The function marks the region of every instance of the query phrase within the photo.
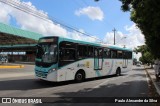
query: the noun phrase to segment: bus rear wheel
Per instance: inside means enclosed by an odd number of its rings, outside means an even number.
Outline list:
[[[116,76],[121,76],[121,69],[119,68],[117,68],[116,72]]]
[[[80,82],[84,81],[85,77],[84,72],[77,72],[75,76],[75,80],[76,82]]]

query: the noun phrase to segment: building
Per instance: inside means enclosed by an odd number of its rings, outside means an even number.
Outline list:
[[[24,30],[8,25],[1,23],[0,24],[0,54],[7,54],[8,56],[8,60],[12,62],[17,61],[19,61],[34,62],[36,50],[36,45],[39,38],[43,36],[44,35],[40,34],[37,33]]]

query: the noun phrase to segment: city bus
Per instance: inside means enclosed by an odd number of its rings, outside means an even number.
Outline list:
[[[132,50],[127,48],[118,47],[116,46],[98,43],[93,43],[84,41],[76,40],[60,37],[51,36],[49,37],[43,37],[39,39],[37,46],[37,50],[35,62],[35,77],[38,79],[55,82],[65,81],[72,80],[76,80],[77,82],[81,82],[88,78],[100,77],[103,76],[112,75],[114,74],[118,76],[122,73],[126,72],[132,69]]]

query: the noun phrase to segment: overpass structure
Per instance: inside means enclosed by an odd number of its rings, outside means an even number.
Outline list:
[[[1,23],[0,24],[0,54],[7,53],[8,53],[8,56],[11,61],[34,61],[36,49],[36,45],[39,38],[43,36],[44,35],[33,32],[24,30],[8,25]],[[22,54],[18,54],[19,53],[21,52],[24,52],[23,56]],[[13,54],[16,52],[17,54]]]

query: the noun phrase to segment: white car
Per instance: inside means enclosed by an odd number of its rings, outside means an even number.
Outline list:
[[[139,63],[137,63],[136,66],[139,67],[142,65]]]

